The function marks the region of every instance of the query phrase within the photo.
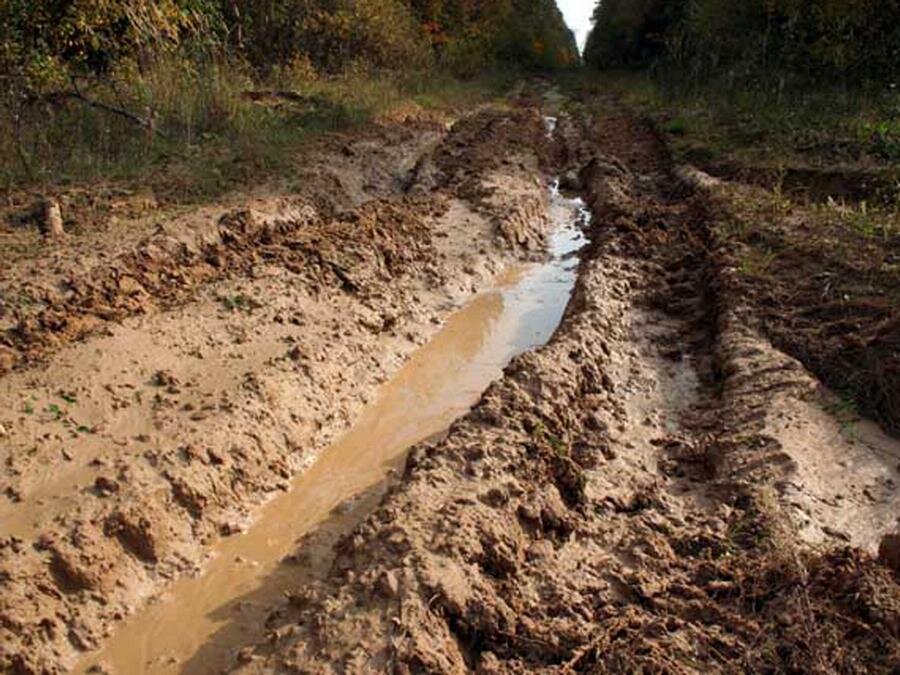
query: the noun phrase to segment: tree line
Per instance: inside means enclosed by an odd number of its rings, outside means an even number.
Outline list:
[[[591,65],[602,68],[623,67],[673,66],[703,77],[711,73],[728,73],[730,77],[772,78],[783,82],[785,78],[841,78],[849,83],[870,82],[895,82],[900,71],[900,0],[600,0],[594,13],[595,27],[588,40],[584,59]]]

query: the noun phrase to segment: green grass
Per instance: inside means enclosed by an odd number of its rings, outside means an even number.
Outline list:
[[[650,114],[660,121],[660,127],[672,136],[673,147],[683,160],[701,164],[723,158],[743,159],[754,162],[821,165],[860,162],[889,166],[900,159],[900,91],[888,86],[881,90],[845,88],[817,82],[778,91],[717,81],[695,81],[675,73],[608,72],[585,74],[597,89],[616,92],[629,104]]]

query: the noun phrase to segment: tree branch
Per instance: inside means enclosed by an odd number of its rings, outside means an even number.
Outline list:
[[[125,118],[146,129],[151,133],[166,138],[165,134],[156,129],[154,120],[142,117],[124,108],[90,98],[82,93],[74,79],[72,79],[72,90],[52,92],[36,98],[50,102],[66,100],[75,100],[89,107]]]

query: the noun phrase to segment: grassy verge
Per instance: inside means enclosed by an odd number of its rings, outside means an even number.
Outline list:
[[[678,159],[702,165],[725,160],[770,167],[802,165],[820,167],[842,164],[859,165],[874,169],[891,167],[900,162],[900,90],[889,85],[880,90],[847,89],[818,82],[809,86],[778,91],[739,86],[720,81],[699,83],[684,77],[644,73],[620,72],[595,75],[593,86],[616,92],[629,104],[652,115],[669,136]]]
[[[282,69],[261,82],[239,67],[213,62],[200,66],[177,61],[158,65],[146,73],[117,73],[96,82],[82,84],[78,90],[82,97],[51,95],[37,100],[4,98],[0,112],[0,189],[7,191],[43,191],[94,184],[139,185],[162,199],[181,202],[203,201],[243,184],[256,183],[288,167],[293,156],[311,136],[359,125],[402,103],[411,101],[425,108],[449,108],[495,97],[514,80],[514,73],[496,70],[465,83],[442,73],[399,74],[350,72],[337,77],[316,77],[300,70]]]

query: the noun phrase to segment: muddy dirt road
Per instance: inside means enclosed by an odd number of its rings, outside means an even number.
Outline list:
[[[654,129],[607,99],[570,101],[534,96],[467,114],[450,124],[420,115],[321,141],[292,191],[223,213],[197,212],[161,224],[137,220],[117,238],[58,243],[53,254],[17,260],[0,278],[4,294],[0,437],[0,667],[15,672],[494,672],[753,671],[890,672],[900,666],[900,539],[900,443],[871,422],[842,420],[839,402],[799,360],[768,342],[729,245],[714,226],[722,216],[702,175],[674,168]]]

